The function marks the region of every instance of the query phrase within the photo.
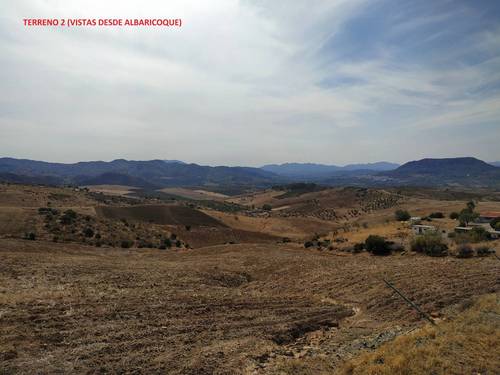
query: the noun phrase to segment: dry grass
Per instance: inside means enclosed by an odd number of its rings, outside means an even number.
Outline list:
[[[136,187],[131,186],[121,185],[92,185],[90,186],[86,186],[87,189],[92,192],[99,192],[107,195],[118,196],[127,196],[130,194],[134,193],[135,190],[141,189]]]
[[[444,322],[435,327],[429,325],[415,333],[399,337],[393,341],[382,346],[374,352],[365,354],[348,362],[339,370],[337,374],[350,375],[366,374],[373,375],[441,374],[497,374],[500,368],[500,300],[498,294],[491,294],[476,300],[472,307],[457,316],[453,320]]]
[[[223,194],[199,189],[195,189],[183,188],[176,187],[174,188],[164,188],[159,191],[169,194],[196,200],[215,200],[222,201],[229,197]]]

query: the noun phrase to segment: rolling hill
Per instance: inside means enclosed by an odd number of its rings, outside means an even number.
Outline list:
[[[500,186],[500,168],[491,165],[478,159],[471,157],[462,157],[458,158],[429,159],[430,158],[409,162],[392,171],[383,172],[378,175],[388,177],[388,182],[393,182],[399,184],[428,186],[426,185],[452,185],[475,186]]]
[[[395,169],[400,166],[398,164],[386,162],[374,162],[376,163],[354,164],[349,164],[345,166],[328,165],[311,163],[295,163],[271,164],[262,166],[261,169],[274,173],[278,175],[290,178],[299,179],[319,180],[337,175],[344,175],[351,176],[361,174],[370,174],[381,171],[387,171]]]
[[[22,159],[0,158],[0,180],[12,182],[35,183],[40,183],[56,185],[61,184],[89,185],[104,184],[110,184],[129,185],[146,188],[158,188],[176,186],[226,186],[245,185],[261,187],[285,180],[272,173],[258,168],[242,167],[228,167],[222,166],[214,167],[159,160],[141,161],[134,161],[119,159],[109,162],[99,161],[81,162],[70,164],[46,162]]]
[[[52,185],[116,185],[133,186],[149,190],[173,187],[202,187],[206,189],[230,191],[237,193],[249,188],[267,188],[275,185],[306,181],[333,186],[433,186],[500,187],[500,168],[472,157],[425,159],[409,162],[396,168],[396,164],[384,162],[365,164],[353,164],[342,167],[332,165],[289,163],[279,165],[271,164],[260,168],[219,166],[215,167],[161,160],[135,161],[120,159],[109,162],[99,161],[81,162],[70,164],[46,162],[22,159],[0,158],[0,181]]]

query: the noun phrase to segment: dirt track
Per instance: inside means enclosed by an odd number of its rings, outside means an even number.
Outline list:
[[[342,356],[348,355],[375,334],[390,335],[396,326],[409,328],[418,323],[418,317],[379,280],[384,275],[427,311],[434,312],[476,294],[498,291],[498,261],[494,258],[461,259],[402,255],[386,257],[373,257],[366,254],[341,256],[284,245],[238,245],[218,246],[187,252],[96,249],[84,246],[13,240],[0,240],[0,366],[7,373],[102,372],[134,372],[188,374],[271,373],[275,363],[298,355],[315,364],[318,354],[334,365]],[[359,310],[353,318],[353,307]]]

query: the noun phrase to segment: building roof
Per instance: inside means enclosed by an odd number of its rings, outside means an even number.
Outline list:
[[[495,218],[500,217],[500,211],[487,211],[485,212],[481,212],[480,215],[482,217],[488,217]]]

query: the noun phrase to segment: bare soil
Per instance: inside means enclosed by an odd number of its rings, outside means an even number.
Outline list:
[[[0,239],[0,337],[0,363],[4,373],[69,373],[122,372],[200,374],[272,373],[273,369],[295,358],[303,358],[304,363],[315,363],[326,356],[332,364],[365,347],[362,343],[379,343],[374,337],[387,335],[401,327],[409,329],[420,324],[419,316],[382,284],[381,277],[387,277],[425,310],[436,313],[473,295],[498,291],[498,261],[492,257],[465,260],[419,256],[374,257],[366,254],[342,256],[286,245],[249,244],[218,246],[197,250],[129,250],[99,249],[78,245]]]

